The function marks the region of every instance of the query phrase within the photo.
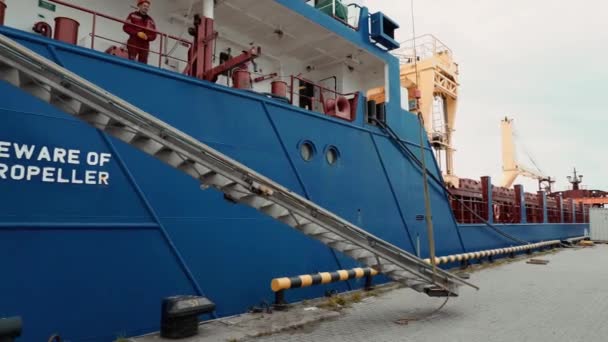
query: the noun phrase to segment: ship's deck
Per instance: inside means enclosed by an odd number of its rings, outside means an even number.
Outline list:
[[[602,341],[608,334],[608,326],[604,325],[605,313],[608,309],[608,273],[604,271],[608,258],[608,245],[597,245],[591,248],[576,248],[532,257],[550,261],[547,265],[527,264],[524,258],[505,264],[493,266],[473,273],[470,279],[482,288],[479,292],[464,287],[460,297],[451,299],[443,309],[429,317],[445,300],[425,297],[406,289],[398,289],[377,297],[371,297],[342,311],[329,321],[278,334],[255,339],[247,338],[241,327],[232,329],[228,321],[217,325],[203,325],[200,338],[188,341],[223,341],[252,340],[261,342],[282,341],[418,341],[563,341]],[[301,320],[307,315],[322,320],[333,316],[301,308],[294,308],[300,313],[294,316]],[[279,321],[285,318],[283,312],[264,317],[258,316],[261,322],[269,319]],[[142,341],[159,340],[153,337]]]

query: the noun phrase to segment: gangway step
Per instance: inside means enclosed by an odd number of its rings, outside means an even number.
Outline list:
[[[0,34],[0,78],[69,114],[197,179],[203,189],[214,188],[224,193],[231,201],[247,205],[286,224],[369,267],[373,267],[389,277],[423,293],[442,293],[447,296],[456,294],[459,285],[476,286],[452,274],[432,266],[415,256],[373,235],[226,156],[197,140],[75,74]]]

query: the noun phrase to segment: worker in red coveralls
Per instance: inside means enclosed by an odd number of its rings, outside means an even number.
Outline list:
[[[129,14],[129,15],[125,21],[134,25],[124,24],[123,29],[130,37],[127,44],[129,59],[133,60],[137,60],[142,63],[148,63],[149,48],[150,42],[155,40],[157,35],[155,22],[148,14],[150,7],[150,0],[138,0],[137,4],[138,10]]]

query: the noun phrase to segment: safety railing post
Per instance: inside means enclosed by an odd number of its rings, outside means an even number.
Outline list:
[[[514,186],[515,194],[515,201],[516,205],[519,205],[519,214],[520,218],[519,223],[523,224],[527,223],[527,215],[525,199],[525,195],[523,187],[524,186],[519,184]]]
[[[162,67],[163,49],[163,42],[165,38],[163,34],[160,35],[159,48],[159,60],[158,65],[160,69]]]
[[[293,74],[290,78],[290,104],[293,105],[294,105],[294,90],[295,92],[294,85],[294,77]]]
[[[548,223],[548,216],[547,199],[547,195],[545,191],[538,191],[537,194],[540,208],[542,211],[542,223]]]
[[[275,301],[273,305],[273,308],[278,311],[286,309],[288,304],[285,299],[285,290],[282,290],[275,292]]]
[[[464,205],[463,205],[459,202],[460,215],[460,219],[459,223],[466,223],[466,213]]]
[[[96,13],[93,13],[92,27],[91,40],[91,49],[94,49],[94,44],[96,33],[96,21],[97,17]]]
[[[372,275],[370,274],[371,275],[367,275],[365,279],[364,290],[365,291],[371,291],[373,289],[372,280]]]
[[[583,203],[581,203],[582,219],[582,223],[587,223],[586,218],[585,208],[585,204]]]
[[[572,199],[570,199],[570,204],[572,215],[572,223],[577,223],[576,216],[576,208],[575,201]]]
[[[482,197],[485,204],[486,217],[484,218],[490,223],[494,223],[493,199],[493,192],[492,188],[491,177],[487,176],[483,176],[485,177],[481,177],[482,187]]]
[[[556,197],[556,200],[557,208],[559,211],[559,223],[564,223],[564,216],[563,199],[561,193],[560,195]]]
[[[336,17],[336,6],[335,1],[337,0],[332,0],[332,16],[335,17]]]

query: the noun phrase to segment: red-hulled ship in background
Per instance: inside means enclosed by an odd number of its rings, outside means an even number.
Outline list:
[[[568,182],[572,185],[571,189],[555,193],[556,196],[560,196],[565,199],[570,199],[576,202],[596,207],[603,207],[608,205],[608,192],[594,189],[587,189],[582,184],[583,175],[578,175],[575,167],[573,171],[573,176],[568,176]]]
[[[459,180],[460,186],[451,190],[455,198],[451,200],[452,207],[457,222],[464,224],[479,224],[486,220],[493,223],[587,223],[589,219],[589,204],[577,201],[571,197],[562,197],[560,192],[549,192],[547,188],[539,190],[536,194],[524,192],[523,185],[516,185],[512,188],[491,185],[490,177],[482,177],[480,181],[462,178]],[[474,215],[466,207],[473,208],[476,213],[480,213],[480,216]],[[546,217],[543,211],[545,205],[547,209]]]
[[[574,169],[573,174],[567,178],[572,187],[568,190],[553,192],[551,186],[554,181],[549,178],[539,180],[539,189],[536,194],[524,192],[523,186],[519,185],[509,188],[491,185],[489,177],[482,177],[480,181],[463,178],[459,180],[459,187],[451,190],[456,197],[451,201],[456,220],[460,223],[467,224],[477,224],[487,220],[494,223],[550,223],[589,222],[589,207],[603,207],[608,205],[608,192],[594,189],[586,189],[581,185],[583,176]],[[476,213],[481,213],[481,217],[474,215],[465,207],[474,208]],[[547,214],[544,218],[543,206],[547,206]],[[491,206],[487,204],[491,202]]]

